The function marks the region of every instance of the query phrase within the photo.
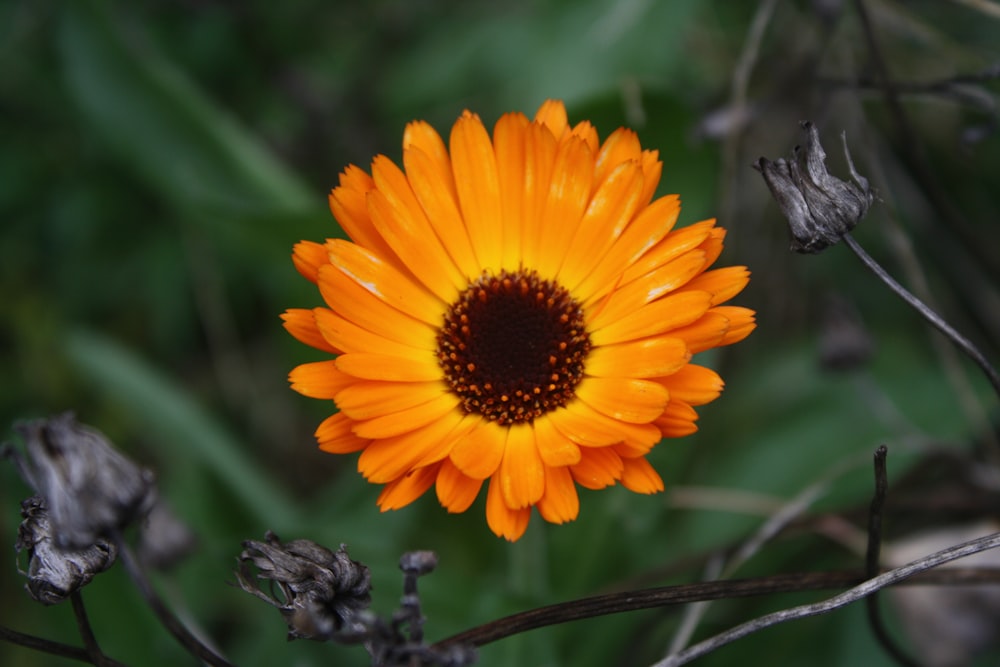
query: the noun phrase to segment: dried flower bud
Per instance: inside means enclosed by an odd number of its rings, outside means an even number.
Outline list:
[[[294,540],[284,544],[273,533],[267,532],[264,542],[249,540],[243,543],[244,549],[239,558],[239,567],[236,573],[241,588],[279,609],[289,628],[289,639],[301,638],[327,640],[343,628],[350,634],[363,634],[363,628],[356,628],[355,617],[369,606],[371,585],[369,569],[364,565],[350,559],[343,544],[335,553],[309,540]],[[276,584],[283,599],[279,599],[261,590],[257,580],[269,580]]]
[[[78,423],[73,413],[65,413],[56,417],[19,424],[15,428],[25,440],[30,464],[22,467],[22,473],[46,503],[52,528],[52,537],[59,548],[78,549],[90,546],[99,539],[145,515],[156,498],[152,472],[140,467],[114,449],[110,442],[99,432]]]
[[[57,547],[53,541],[48,513],[43,499],[37,495],[22,501],[21,510],[23,520],[19,528],[15,548],[18,554],[27,552],[28,563],[26,571],[18,566],[19,572],[29,578],[25,588],[34,600],[46,605],[54,604],[62,601],[91,581],[95,575],[109,568],[116,561],[117,547],[112,543],[100,538],[93,544],[82,549],[64,550]]]
[[[826,155],[820,143],[818,131],[813,123],[806,121],[801,124],[807,132],[807,141],[804,151],[797,145],[790,160],[779,159],[773,162],[762,157],[754,165],[762,174],[769,189],[789,223],[792,238],[791,250],[802,253],[817,253],[836,243],[864,217],[874,199],[868,181],[856,171],[846,143],[846,135],[842,135],[848,167],[854,183],[845,182],[829,174],[825,165]]]
[[[827,299],[822,319],[819,343],[820,364],[826,371],[849,371],[864,365],[870,360],[874,352],[874,343],[859,314],[852,304],[842,297],[832,295]]]
[[[177,517],[162,498],[158,498],[139,529],[138,555],[143,564],[156,569],[166,570],[188,555],[195,549],[197,541],[195,535],[188,526]]]
[[[431,551],[413,551],[404,553],[400,560],[400,568],[404,573],[419,576],[430,573],[436,568],[438,560],[436,553]]]

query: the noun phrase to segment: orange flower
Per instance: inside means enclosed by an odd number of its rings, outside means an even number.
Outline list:
[[[694,408],[718,397],[724,383],[713,370],[690,363],[693,353],[743,340],[755,326],[753,310],[723,304],[743,289],[750,275],[744,266],[708,270],[722,250],[724,231],[712,219],[674,230],[680,203],[674,194],[653,200],[662,168],[656,151],[642,150],[635,132],[619,128],[602,143],[588,121],[570,127],[562,102],[547,101],[532,120],[517,112],[501,117],[490,136],[478,116],[467,111],[453,125],[449,147],[425,121],[409,123],[403,137],[403,171],[384,155],[374,158],[370,174],[350,165],[329,197],[332,212],[351,240],[297,243],[292,259],[301,274],[318,285],[325,307],[289,310],[283,315],[285,326],[296,339],[337,357],[301,365],[290,373],[292,388],[307,396],[334,401],[338,410],[316,432],[321,450],[341,454],[361,452],[357,468],[369,482],[385,485],[378,502],[383,511],[407,505],[432,487],[448,512],[465,512],[487,481],[486,518],[493,532],[513,542],[523,534],[534,506],[545,520],[559,524],[576,518],[579,508],[576,485],[595,490],[618,483],[639,494],[661,491],[663,482],[644,457],[662,439],[696,431]]]

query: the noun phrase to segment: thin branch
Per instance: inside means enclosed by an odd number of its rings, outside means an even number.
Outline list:
[[[119,534],[115,536],[119,551],[119,556],[132,581],[139,590],[142,596],[164,626],[187,651],[212,667],[233,667],[228,661],[218,655],[191,633],[173,614],[155,591],[141,566],[132,552],[131,548]]]
[[[0,625],[0,640],[6,641],[10,643],[43,653],[90,664],[94,664],[89,653],[86,649],[69,645],[27,634],[18,632]],[[123,664],[107,657],[105,664],[108,667],[128,667]]]
[[[831,572],[787,573],[755,578],[696,583],[611,593],[546,606],[510,615],[453,635],[437,642],[433,647],[438,648],[459,644],[482,646],[526,631],[578,620],[613,614],[711,600],[751,597],[778,593],[833,589],[855,586],[866,581],[863,571],[833,571]],[[903,583],[925,585],[1000,584],[1000,568],[949,568],[919,573]]]
[[[843,593],[818,603],[800,606],[769,614],[740,625],[696,645],[658,664],[653,667],[677,667],[709,653],[726,644],[763,629],[788,621],[823,614],[857,601],[887,586],[895,584],[915,575],[954,560],[1000,546],[1000,533],[996,533],[939,551],[866,581]]]
[[[976,346],[951,326],[934,311],[902,286],[893,278],[872,258],[866,252],[850,233],[844,233],[843,239],[845,243],[876,276],[934,327],[947,337],[979,366],[986,376],[996,393],[1000,398],[1000,375]]]
[[[91,662],[98,667],[113,667],[120,664],[105,655],[101,649],[92,630],[83,600],[79,591],[75,591],[70,597],[74,614],[76,619],[79,633]]]
[[[870,507],[868,527],[868,540],[866,556],[866,574],[870,579],[878,574],[882,539],[882,523],[883,509],[888,488],[887,469],[886,460],[888,451],[886,445],[880,445],[874,455],[875,492]],[[896,662],[904,667],[920,667],[918,663],[905,653],[892,638],[885,625],[880,612],[878,592],[866,597],[867,616],[874,635],[883,648]]]

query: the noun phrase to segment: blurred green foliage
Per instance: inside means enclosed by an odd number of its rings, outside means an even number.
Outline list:
[[[353,460],[319,454],[310,433],[329,408],[288,391],[284,376],[297,363],[318,358],[281,330],[279,312],[319,302],[288,260],[294,242],[339,234],[324,201],[342,168],[382,152],[397,158],[404,122],[425,117],[443,132],[466,106],[490,122],[509,109],[531,112],[548,96],[566,100],[572,121],[589,118],[603,135],[627,123],[665,160],[662,191],[682,193],[682,225],[716,214],[730,231],[725,261],[751,266],[755,283],[737,302],[758,309],[760,328],[746,343],[706,360],[722,369],[729,389],[703,416],[698,435],[661,445],[651,457],[672,490],[697,487],[754,492],[774,504],[829,476],[830,485],[808,517],[836,511],[859,523],[870,492],[869,453],[887,441],[894,478],[933,444],[968,453],[987,438],[977,415],[997,414],[974,370],[940,352],[918,322],[838,247],[819,257],[790,257],[775,209],[749,164],[757,154],[784,155],[796,139],[794,120],[808,116],[844,128],[866,146],[857,159],[885,191],[884,218],[857,231],[888,262],[904,264],[906,238],[929,266],[904,275],[926,277],[947,314],[997,356],[997,262],[984,248],[998,248],[998,137],[961,146],[959,132],[997,120],[976,105],[911,103],[943,190],[963,212],[968,226],[946,229],[893,156],[902,138],[873,91],[854,96],[816,82],[866,72],[857,23],[848,16],[833,28],[805,2],[779,8],[762,44],[748,124],[711,131],[708,112],[724,109],[756,5],[692,0],[510,0],[506,3],[386,0],[347,2],[17,0],[0,5],[0,210],[2,217],[0,423],[72,409],[157,473],[163,494],[200,537],[199,553],[158,582],[166,597],[239,665],[365,665],[363,650],[286,641],[279,615],[229,584],[241,541],[274,530],[284,538],[306,537],[334,547],[342,542],[374,571],[376,609],[389,613],[402,591],[396,560],[405,549],[433,549],[441,568],[421,582],[431,639],[526,608],[631,585],[696,581],[708,553],[744,540],[765,519],[759,511],[684,505],[675,494],[642,498],[618,489],[582,494],[580,520],[557,528],[535,519],[525,539],[513,545],[495,539],[485,527],[482,498],[466,515],[447,516],[430,495],[398,513],[378,514],[376,494],[353,470]],[[634,613],[528,633],[483,649],[482,665],[644,665],[661,656],[679,622],[676,610]],[[996,23],[950,5],[872,3],[892,39],[885,53],[900,76],[949,76],[997,63]],[[890,665],[874,643],[859,608],[749,637],[698,664]],[[84,591],[98,636],[107,654],[134,666],[194,664],[157,624],[117,567]],[[856,302],[876,342],[871,366],[851,375],[823,373],[817,364],[817,322],[830,289]],[[809,530],[807,526],[766,546],[737,576],[860,565],[859,555]],[[0,623],[77,644],[70,610],[31,604],[11,559],[0,563]],[[714,604],[697,636],[816,595]],[[0,542],[13,543],[24,485],[4,466]],[[59,662],[17,647],[0,644],[0,663],[25,667]]]

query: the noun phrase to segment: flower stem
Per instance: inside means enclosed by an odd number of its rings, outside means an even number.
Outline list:
[[[877,277],[883,281],[886,285],[973,360],[985,374],[996,393],[1000,398],[1000,375],[976,346],[952,327],[933,310],[908,291],[887,273],[860,245],[849,233],[845,233],[842,238],[846,244]]]
[[[115,536],[119,551],[119,556],[131,579],[163,625],[187,651],[207,664],[213,667],[233,667],[229,662],[214,652],[194,635],[173,615],[153,588],[143,569],[137,560],[130,547],[119,533]]]
[[[120,663],[106,656],[100,648],[92,629],[80,591],[75,591],[70,597],[79,632],[90,660],[96,667],[123,667]]]

